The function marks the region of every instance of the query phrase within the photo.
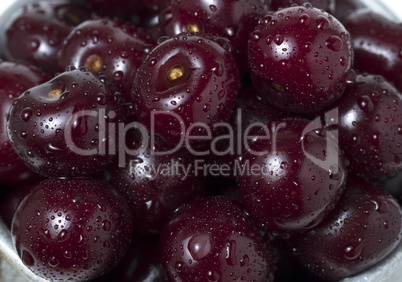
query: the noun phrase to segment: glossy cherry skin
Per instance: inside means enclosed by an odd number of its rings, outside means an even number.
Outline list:
[[[340,143],[344,148],[346,156],[350,162],[350,170],[357,174],[376,180],[393,177],[402,172],[402,97],[401,93],[381,76],[367,75],[358,75],[355,80],[355,83],[348,85],[343,96],[335,105],[339,110],[339,131]]]
[[[360,9],[348,15],[344,20],[345,25],[352,37],[352,42],[355,53],[355,68],[363,72],[367,72],[382,75],[388,80],[395,83],[397,88],[402,92],[402,81],[400,75],[402,71],[402,25],[394,21],[372,11],[368,9]]]
[[[291,6],[292,5],[301,5],[306,2],[307,2],[311,3],[313,7],[320,9],[322,9],[331,14],[335,13],[335,0],[312,0],[308,1],[304,0],[272,0],[272,4],[271,4],[273,11],[278,10],[278,8],[286,8]]]
[[[160,251],[163,267],[172,281],[273,281],[274,267],[272,263],[272,255],[269,246],[269,242],[263,240],[261,235],[240,203],[225,197],[216,196],[214,197],[207,197],[183,206],[177,210],[162,232],[160,240]]]
[[[184,33],[164,41],[151,51],[139,69],[133,87],[132,99],[134,106],[134,112],[141,123],[149,127],[151,126],[151,113],[156,113],[154,121],[154,131],[171,143],[178,144],[183,134],[183,126],[186,131],[193,123],[202,123],[206,126],[211,128],[214,123],[227,121],[235,105],[238,89],[240,85],[237,66],[231,54],[217,43],[210,39],[201,35],[196,35],[188,33]],[[198,131],[199,127],[192,131]]]
[[[148,149],[144,152],[129,158],[125,166],[120,168],[113,172],[110,182],[126,199],[131,207],[134,218],[134,227],[136,232],[148,233],[153,232],[160,232],[165,223],[177,208],[186,203],[194,200],[203,196],[205,192],[205,182],[201,174],[196,176],[194,170],[194,164],[195,158],[190,154],[184,150],[175,152],[171,154],[156,155]],[[187,172],[182,169],[189,169]]]
[[[137,29],[134,25],[117,20],[111,20],[104,17],[99,19],[85,21],[73,29],[64,41],[59,54],[59,63],[60,71],[63,71],[67,66],[71,65],[77,67],[85,66],[92,71],[101,72],[113,80],[123,95],[127,96],[127,100],[129,100],[132,83],[135,77],[137,70],[147,54],[154,46],[150,38],[141,30]]]
[[[159,235],[141,235],[135,234],[131,244],[125,256],[118,265],[115,270],[114,281],[123,282],[142,282],[146,281],[153,282],[151,281],[160,282],[170,282],[162,266],[159,254]]]
[[[231,116],[228,122],[233,130],[234,134],[233,147],[230,143],[229,139],[223,139],[217,143],[217,151],[224,152],[232,148],[236,148],[233,152],[229,152],[222,156],[217,157],[214,153],[207,156],[207,160],[210,164],[227,165],[231,168],[230,174],[222,176],[228,176],[235,180],[236,179],[235,168],[238,164],[239,166],[242,155],[245,151],[243,137],[246,131],[250,128],[249,135],[259,135],[261,127],[257,124],[267,125],[271,120],[290,117],[295,115],[275,107],[260,97],[254,86],[249,84],[243,84],[239,91],[238,97],[236,101],[236,107]],[[225,129],[218,133],[216,139],[219,136],[224,136],[229,134],[229,130]],[[239,140],[237,136],[241,135],[241,150],[238,152]]]
[[[288,238],[289,234],[301,232],[311,229],[318,225],[334,207],[342,192],[346,182],[347,173],[342,155],[336,149],[336,140],[329,130],[321,129],[321,124],[316,121],[311,122],[299,119],[285,119],[274,121],[268,124],[269,140],[258,140],[251,145],[252,151],[247,151],[243,154],[242,163],[244,170],[238,173],[238,182],[244,205],[257,222],[273,234]],[[325,160],[325,165],[321,164],[316,160]],[[315,132],[316,128],[320,131]]]
[[[107,184],[96,180],[83,179],[65,180],[47,180],[40,183],[23,199],[14,216],[12,224],[12,234],[17,253],[27,267],[40,277],[51,280],[59,280],[86,281],[100,276],[106,273],[114,267],[124,255],[130,243],[133,231],[132,216],[130,209],[123,196]]]
[[[57,55],[60,47],[64,39],[69,33],[72,28],[83,21],[91,18],[92,16],[89,10],[80,5],[71,3],[65,0],[59,0],[48,2],[41,1],[32,3],[28,3],[19,9],[8,22],[8,24],[5,29],[6,33],[4,45],[4,55],[7,60],[14,61],[23,61],[36,66],[42,69],[52,76],[58,71],[57,60]]]
[[[242,75],[248,67],[247,58],[247,41],[250,33],[258,22],[258,18],[269,10],[269,0],[250,0],[246,1],[238,0],[219,0],[215,1],[207,0],[172,0],[166,9],[159,14],[159,24],[164,34],[170,36],[176,35],[183,32],[195,32],[206,33],[221,36],[229,39],[232,47],[232,53],[239,64],[240,72]]]
[[[72,70],[62,73],[51,80],[28,90],[13,102],[8,119],[8,134],[13,148],[28,167],[39,174],[49,177],[88,177],[94,175],[113,161],[115,154],[109,153],[108,147],[116,145],[107,130],[109,123],[123,121],[123,99],[115,86],[106,76],[91,72],[83,68],[79,70]]]
[[[344,193],[336,207],[321,225],[304,234],[296,235],[290,238],[289,244],[293,254],[304,267],[323,279],[335,281],[354,275],[374,265],[388,255],[399,243],[402,237],[402,212],[397,200],[383,190],[361,179],[356,178],[348,182]]]
[[[284,9],[273,14],[269,13],[261,20],[250,36],[248,53],[253,82],[262,97],[279,108],[293,112],[304,113],[319,111],[335,102],[341,95],[346,85],[346,80],[353,64],[353,50],[348,32],[339,21],[329,14],[306,3],[302,6],[297,6]]]
[[[0,61],[0,145],[0,184],[15,186],[22,185],[30,183],[39,177],[26,167],[15,152],[12,147],[7,134],[7,117],[13,100],[19,96],[25,91],[48,80],[47,76],[39,70],[31,66],[10,62]]]

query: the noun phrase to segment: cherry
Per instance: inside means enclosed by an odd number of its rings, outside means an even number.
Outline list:
[[[134,84],[132,98],[134,106],[134,110],[139,122],[149,127],[154,124],[154,132],[160,135],[171,143],[177,144],[182,140],[183,132],[195,123],[201,123],[207,127],[212,127],[215,123],[227,121],[235,105],[239,84],[239,77],[237,66],[229,52],[212,40],[204,36],[184,33],[164,41],[151,51],[139,69]],[[155,120],[151,120],[153,114]]]
[[[301,5],[306,2],[308,2],[314,7],[320,9],[322,9],[331,14],[334,14],[335,10],[335,0],[309,0],[311,1],[303,0],[272,0],[272,4],[271,5],[273,10],[278,10],[278,8],[286,8],[291,6],[292,5]]]
[[[165,35],[172,36],[184,32],[207,33],[224,37],[229,39],[233,48],[232,52],[237,62],[239,63],[240,73],[244,74],[248,67],[247,58],[247,42],[249,34],[257,23],[259,17],[269,10],[269,1],[263,0],[250,0],[246,1],[238,0],[219,0],[215,1],[195,0],[172,0],[166,9],[161,12],[159,16],[159,23]]]
[[[28,169],[13,150],[7,134],[7,128],[6,119],[13,100],[19,96],[25,91],[34,86],[42,83],[48,80],[47,76],[37,69],[31,66],[27,65],[4,61],[0,61],[0,146],[0,183],[4,185],[8,185],[12,186],[23,185],[30,183],[40,178]]]
[[[234,136],[242,136],[250,127],[249,135],[259,135],[261,128],[258,124],[266,125],[271,121],[275,119],[279,119],[293,116],[295,115],[275,107],[260,97],[255,87],[250,84],[246,83],[241,86],[236,103],[236,107],[229,120],[229,124],[231,125],[234,132]],[[231,169],[230,175],[226,176],[236,179],[234,170],[239,164],[242,157],[242,153],[245,152],[243,141],[241,144],[241,151],[229,152],[226,154],[217,158],[215,154],[211,154],[207,157],[207,161],[211,164],[224,165],[228,165]],[[228,139],[223,139],[217,143],[217,150],[220,152],[225,152],[231,145]],[[215,138],[229,134],[228,130],[223,130],[219,132]],[[235,138],[233,147],[237,148],[239,139]]]
[[[340,142],[344,149],[346,157],[350,160],[350,170],[357,174],[376,180],[393,177],[402,172],[402,97],[401,93],[381,76],[367,75],[358,75],[355,80],[355,83],[348,85],[342,98],[336,103],[335,107],[339,109],[339,132]]]
[[[113,268],[124,255],[129,245],[133,230],[131,210],[123,197],[107,184],[99,181],[86,179],[78,179],[72,180],[65,179],[61,180],[47,180],[40,183],[23,199],[14,216],[12,224],[12,236],[18,254],[24,264],[32,271],[40,277],[51,280],[63,280],[86,281],[101,276]]]
[[[237,280],[252,281],[273,281],[274,265],[273,267],[269,242],[264,241],[261,235],[254,225],[252,221],[241,205],[236,201],[228,198],[216,196],[203,198],[183,206],[177,210],[162,232],[160,240],[160,252],[163,267],[172,281],[233,281]]]
[[[123,99],[115,87],[106,76],[91,72],[83,68],[79,70],[72,70],[62,73],[46,83],[37,86],[28,90],[15,100],[10,110],[8,125],[8,133],[10,137],[10,141],[19,156],[28,167],[39,174],[50,177],[86,177],[94,175],[100,170],[110,164],[115,154],[109,153],[108,148],[115,145],[113,136],[106,131],[106,123],[118,122],[123,120]]]
[[[23,61],[39,67],[51,75],[58,71],[57,64],[57,55],[60,47],[64,39],[73,27],[85,20],[90,19],[92,16],[89,10],[85,9],[85,7],[80,5],[71,3],[66,0],[58,0],[56,1],[47,2],[41,1],[32,3],[28,3],[20,8],[9,21],[5,29],[6,35],[4,45],[4,55],[7,60],[14,61]]]
[[[3,48],[8,60],[34,64],[56,78],[35,82],[42,74],[31,67],[0,61],[0,119],[9,116],[0,126],[0,189],[4,192],[13,189],[0,206],[3,223],[10,224],[15,214],[13,232],[17,251],[24,263],[45,280],[102,281],[309,281],[338,280],[363,271],[386,256],[400,243],[402,230],[401,209],[393,198],[378,188],[385,189],[402,202],[401,131],[402,84],[399,77],[400,26],[367,10],[356,10],[367,5],[360,0],[291,0],[265,0],[55,0],[50,3],[41,1],[26,5],[3,19],[7,32]],[[36,185],[35,171],[50,179]],[[25,86],[26,75],[34,84]],[[95,17],[94,10],[104,18]]]
[[[355,178],[348,181],[347,187],[339,202],[335,208],[322,224],[307,233],[295,235],[288,241],[293,254],[304,267],[323,279],[336,281],[356,274],[374,265],[388,255],[399,243],[402,237],[402,211],[396,200],[385,191],[361,179]]]
[[[268,12],[261,20],[250,36],[248,54],[254,84],[262,97],[279,108],[290,111],[303,113],[319,111],[335,102],[341,95],[346,85],[346,80],[353,64],[353,50],[348,32],[339,21],[326,12],[312,7],[311,4],[306,3],[302,6],[296,6],[280,10],[273,14]]]
[[[111,20],[104,18],[85,21],[72,30],[65,40],[59,54],[59,62],[60,70],[64,70],[67,66],[72,65],[76,67],[86,66],[89,70],[97,72],[102,72],[115,82],[122,94],[126,96],[128,101],[132,84],[138,68],[147,54],[154,46],[153,42],[146,35],[142,30],[137,29],[134,25],[116,20]]]
[[[116,188],[120,192],[124,195],[131,207],[134,218],[134,227],[136,232],[160,232],[165,223],[177,208],[183,204],[203,196],[205,189],[202,173],[196,176],[194,170],[194,157],[187,152],[183,150],[168,154],[156,155],[148,149],[146,151],[139,154],[128,159],[126,165],[112,173],[112,177],[110,181]]]
[[[238,182],[244,205],[257,222],[265,227],[269,232],[280,235],[286,238],[290,234],[306,231],[317,226],[334,207],[342,192],[346,181],[346,170],[342,155],[338,157],[334,136],[325,129],[320,129],[322,125],[295,118],[289,119],[276,120],[268,124],[269,140],[258,140],[252,144],[251,148],[243,154],[242,163],[243,170],[238,176]]]
[[[389,81],[394,82],[397,88],[402,92],[402,81],[400,75],[402,71],[402,25],[387,18],[368,9],[360,9],[348,15],[344,20],[345,27],[348,29],[352,37],[352,42],[355,53],[355,67],[364,72],[368,72],[384,76]]]
[[[115,270],[114,281],[123,282],[143,282],[147,281],[164,282],[168,282],[169,280],[162,266],[159,254],[159,235],[141,235],[135,234],[129,249]]]

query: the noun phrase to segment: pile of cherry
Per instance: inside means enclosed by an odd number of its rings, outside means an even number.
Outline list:
[[[365,8],[364,2],[349,0],[271,0],[99,0],[31,2],[15,10],[4,28],[0,67],[0,181],[3,197],[1,212],[4,222],[10,227],[16,249],[23,263],[37,275],[48,280],[163,281],[288,281],[338,280],[352,276],[377,264],[397,247],[402,237],[402,211],[397,199],[402,188],[402,25]]]

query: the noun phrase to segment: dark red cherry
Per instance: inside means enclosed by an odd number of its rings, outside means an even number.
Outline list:
[[[168,282],[169,280],[162,266],[159,254],[159,235],[141,235],[135,234],[132,240],[132,242],[125,256],[118,265],[115,270],[114,281],[123,282],[143,282],[147,281],[152,282],[152,281],[159,282]]]
[[[323,279],[336,281],[354,275],[371,267],[388,255],[399,243],[402,237],[402,211],[396,199],[383,190],[361,179],[354,179],[348,182],[347,187],[339,202],[331,214],[325,219],[321,225],[306,233],[292,236],[289,241],[291,250],[293,254],[303,266]]]
[[[258,18],[269,10],[269,1],[265,0],[250,0],[246,1],[238,0],[219,0],[215,1],[199,0],[172,0],[166,9],[161,12],[159,16],[159,24],[165,35],[172,36],[184,32],[203,33],[207,33],[224,37],[229,40],[233,49],[232,52],[239,65],[241,75],[248,69],[247,56],[247,41],[250,33],[258,22]]]
[[[111,270],[125,254],[131,240],[133,228],[131,211],[128,205],[120,194],[107,184],[96,180],[79,179],[73,180],[47,180],[40,183],[29,192],[22,201],[14,216],[12,224],[12,236],[18,255],[26,266],[37,275],[48,280],[61,280],[86,281],[100,276]]]
[[[340,143],[344,148],[346,156],[350,162],[350,170],[357,174],[367,177],[374,180],[393,177],[402,172],[402,97],[401,93],[381,76],[367,75],[358,75],[354,83],[348,85],[342,97],[335,106],[339,111],[339,131]]]
[[[291,6],[292,5],[301,5],[306,2],[307,2],[311,3],[313,7],[320,9],[322,9],[331,14],[335,13],[335,4],[336,0],[272,0],[272,4],[271,5],[273,10],[278,10],[278,8],[286,8]]]
[[[160,135],[171,143],[177,144],[184,139],[186,130],[190,130],[192,135],[196,135],[207,127],[211,127],[215,123],[227,121],[234,107],[238,89],[240,84],[237,66],[230,53],[223,48],[219,44],[204,36],[184,33],[164,41],[151,51],[141,66],[133,86],[132,98],[134,106],[134,111],[139,121],[149,127],[154,126],[154,132]],[[202,123],[204,127],[197,127],[195,123]]]
[[[137,29],[134,25],[117,20],[110,20],[105,18],[85,21],[72,30],[65,40],[59,54],[59,66],[61,71],[71,64],[77,68],[85,65],[89,70],[97,72],[102,72],[115,82],[121,93],[129,98],[134,78],[139,67],[147,54],[154,46],[153,42],[146,35],[142,30]]]
[[[123,120],[123,99],[117,89],[106,76],[91,72],[85,69],[66,71],[45,83],[30,89],[15,100],[10,110],[8,125],[8,133],[14,149],[27,166],[39,174],[50,177],[86,177],[94,175],[113,161],[115,154],[109,149],[115,146],[114,135],[107,130],[110,124],[116,123]]]
[[[38,181],[39,177],[27,168],[14,151],[9,140],[7,133],[7,116],[13,100],[19,96],[25,91],[34,86],[43,83],[48,80],[47,76],[37,69],[27,65],[14,63],[12,62],[0,61],[0,184],[13,186],[29,184],[37,178]]]
[[[352,37],[352,42],[355,53],[355,67],[363,72],[368,72],[384,76],[389,81],[394,82],[397,88],[402,92],[402,81],[400,75],[402,71],[402,25],[368,9],[361,9],[349,14],[344,20],[345,25]]]
[[[195,158],[186,151],[182,150],[167,154],[163,153],[157,155],[148,148],[146,151],[127,158],[127,162],[124,164],[113,173],[110,182],[120,192],[124,195],[130,206],[134,217],[134,227],[136,232],[160,232],[165,223],[177,208],[186,203],[194,200],[204,195],[205,191],[205,181],[201,172],[196,177],[194,169]]]
[[[346,80],[353,64],[353,50],[348,32],[339,21],[329,14],[308,4],[297,6],[284,9],[273,14],[269,13],[261,19],[258,25],[251,34],[249,42],[249,61],[254,84],[262,97],[274,105],[287,111],[305,113],[319,111],[335,102],[341,95],[346,85]]]
[[[346,170],[343,157],[337,147],[337,141],[330,131],[322,129],[319,121],[310,122],[299,119],[284,119],[273,121],[267,125],[267,136],[265,140],[261,138],[253,143],[250,149],[243,154],[242,167],[238,174],[238,182],[244,205],[257,222],[274,234],[285,236],[292,233],[302,232],[317,226],[334,207],[342,192],[346,181]]]
[[[239,166],[242,155],[245,151],[244,144],[244,135],[260,135],[261,125],[265,126],[266,124],[275,119],[285,118],[294,115],[275,107],[260,97],[256,89],[251,85],[247,84],[243,84],[239,91],[238,97],[236,101],[236,107],[231,116],[228,122],[233,132],[233,138],[223,138],[225,136],[229,136],[230,132],[227,128],[223,129],[214,137],[217,139],[223,137],[220,141],[216,142],[216,152],[227,152],[223,155],[216,156],[218,155],[213,152],[206,157],[210,165],[218,165],[222,167],[224,166],[230,168],[230,171],[220,176],[232,177],[230,178],[236,179],[235,170]],[[240,150],[238,149],[240,144]]]
[[[7,22],[4,46],[4,55],[7,60],[14,61],[23,61],[39,67],[51,75],[53,75],[58,71],[57,60],[57,55],[60,47],[64,39],[69,33],[72,28],[83,21],[91,18],[91,14],[89,10],[80,5],[71,3],[66,0],[59,0],[48,2],[40,1],[32,3],[28,3],[19,9]]]
[[[272,263],[272,256],[268,241],[264,240],[248,215],[244,210],[241,204],[228,198],[216,196],[217,197],[207,197],[183,206],[177,210],[162,232],[160,240],[160,249],[162,264],[169,277],[173,281],[273,281],[274,267]]]

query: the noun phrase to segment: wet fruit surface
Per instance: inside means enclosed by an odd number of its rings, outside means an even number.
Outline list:
[[[23,185],[29,183],[37,177],[25,166],[13,149],[9,140],[7,133],[7,116],[13,100],[16,98],[28,89],[44,82],[47,80],[47,76],[37,69],[26,65],[3,61],[1,61],[0,64],[0,143],[0,184],[7,185]]]
[[[65,40],[59,54],[59,61],[60,71],[64,70],[67,66],[72,65],[78,68],[85,65],[89,70],[97,72],[102,72],[115,82],[122,94],[129,99],[132,86],[138,68],[149,51],[153,48],[154,44],[146,35],[142,30],[137,29],[134,25],[117,20],[112,20],[105,18],[86,21],[74,28]]]
[[[14,63],[0,61],[0,191],[1,234],[11,224],[15,247],[22,261],[28,268],[24,274],[32,280],[109,282],[126,281],[227,282],[232,281],[269,282],[338,280],[362,272],[362,279],[372,279],[371,272],[383,276],[382,268],[391,266],[385,257],[401,251],[402,211],[395,201],[402,199],[401,124],[401,24],[391,21],[392,11],[385,13],[386,19],[359,7],[374,6],[367,0],[287,0],[49,0],[31,1],[15,13],[21,1],[0,17],[5,29],[1,41],[0,55]],[[20,163],[34,171],[49,179],[39,183],[17,169]],[[46,72],[49,78],[39,82],[35,74],[22,69],[21,61]],[[33,186],[16,186],[28,182]],[[390,192],[394,198],[374,185]],[[0,253],[5,245],[0,241]]]
[[[348,15],[344,20],[345,27],[348,29],[352,37],[352,41],[355,52],[355,67],[363,72],[368,72],[384,76],[389,81],[394,82],[398,89],[402,92],[402,81],[401,77],[402,67],[402,25],[387,18],[368,9],[360,9]]]
[[[134,106],[134,111],[139,121],[149,127],[154,123],[154,132],[160,135],[171,143],[178,144],[186,131],[193,123],[203,123],[207,127],[211,127],[215,123],[227,121],[235,105],[239,83],[239,76],[236,64],[233,59],[231,54],[223,48],[219,44],[204,36],[187,33],[182,34],[166,40],[152,50],[139,69],[134,85],[132,98]],[[206,135],[197,132],[201,129],[196,127],[190,135]],[[152,114],[154,118],[152,123]]]
[[[275,13],[267,13],[261,20],[250,36],[248,54],[254,84],[262,97],[276,106],[288,111],[304,113],[309,112],[317,112],[331,104],[339,98],[346,85],[346,80],[353,63],[353,52],[349,33],[338,20],[329,14],[313,7],[308,3],[303,6],[286,8]]]
[[[133,213],[134,219],[135,231],[140,232],[160,232],[166,222],[176,209],[182,205],[203,196],[205,189],[205,184],[202,175],[195,176],[193,167],[190,166],[194,163],[194,157],[187,152],[183,152],[179,151],[172,154],[165,154],[157,156],[149,150],[132,157],[128,160],[124,167],[118,168],[112,175],[111,183],[115,186],[117,190],[123,194],[129,203]]]
[[[269,242],[264,241],[252,222],[239,203],[228,198],[215,196],[204,198],[181,207],[173,216],[162,232],[160,240],[161,259],[165,270],[172,281],[229,281],[233,280],[256,281],[273,281],[273,275],[274,269],[272,263],[271,252],[267,245]]]
[[[122,196],[107,184],[94,180],[76,179],[78,180],[47,180],[39,184],[24,198],[13,219],[12,228],[12,233],[18,254],[26,266],[39,276],[50,280],[71,279],[77,281],[86,281],[98,277],[112,269],[123,256],[129,245],[132,234],[132,216],[128,205]]]
[[[366,75],[358,75],[354,83],[348,85],[343,96],[335,106],[339,109],[339,132],[340,144],[344,147],[346,156],[351,163],[350,168],[354,173],[373,179],[380,179],[393,177],[402,172],[402,96],[399,91],[389,83],[382,76]]]
[[[290,239],[290,247],[294,255],[304,267],[324,279],[337,280],[354,275],[378,262],[393,250],[401,240],[402,234],[401,208],[393,197],[379,188],[360,179],[354,179],[348,182],[346,189],[334,211],[327,217],[321,225],[305,234],[296,235]]]
[[[21,8],[7,24],[4,46],[4,55],[7,60],[12,60],[23,61],[34,65],[42,69],[53,76],[58,70],[57,65],[57,54],[64,39],[73,27],[85,20],[91,18],[91,13],[81,5],[73,4],[65,0],[62,1],[42,2],[29,3]]]
[[[114,159],[115,155],[108,153],[109,146],[116,146],[113,138],[106,133],[106,123],[122,121],[123,100],[120,94],[106,76],[90,72],[85,69],[66,71],[45,83],[30,89],[13,102],[8,122],[8,132],[11,143],[20,157],[29,168],[41,175],[55,177],[80,177],[93,175],[106,166]]]
[[[269,10],[269,1],[251,0],[246,1],[238,0],[219,0],[215,1],[201,0],[175,0],[170,2],[167,8],[159,14],[159,25],[165,35],[172,36],[183,32],[206,33],[221,36],[229,39],[232,46],[232,52],[239,65],[241,75],[248,69],[247,54],[247,42],[249,34],[257,23],[259,17]]]
[[[302,232],[317,226],[334,207],[342,192],[346,181],[346,170],[343,158],[334,146],[336,141],[334,137],[324,130],[318,133],[313,130],[322,126],[300,119],[285,119],[274,121],[268,124],[269,140],[260,140],[253,143],[250,151],[243,154],[242,162],[243,172],[238,178],[239,187],[245,207],[259,224],[263,225],[268,231],[285,236],[292,233]]]

